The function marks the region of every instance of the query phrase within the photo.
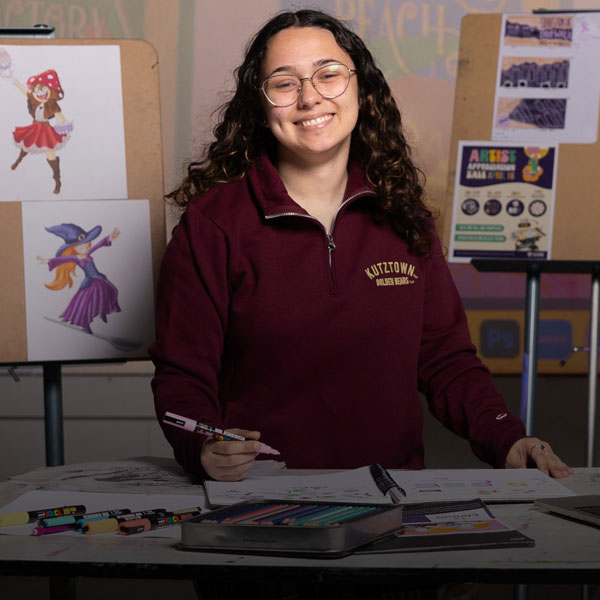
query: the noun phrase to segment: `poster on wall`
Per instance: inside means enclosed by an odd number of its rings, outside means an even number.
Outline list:
[[[126,359],[145,356],[147,348],[154,338],[153,291],[149,206],[148,200],[28,202],[22,204],[23,241],[28,361],[78,361],[120,358]]]
[[[1,45],[0,53],[0,170],[3,174],[0,201],[115,199],[127,197],[126,163],[120,55],[119,45]]]
[[[550,259],[551,255],[557,157],[558,149],[557,145],[542,147],[534,145],[500,144],[487,141],[459,141],[450,242],[450,262],[468,262],[473,258],[504,259]]]
[[[578,143],[594,143],[597,139],[600,80],[597,58],[600,54],[600,14],[582,13],[581,14],[503,15],[496,83],[495,106],[492,139],[544,144],[557,142]]]

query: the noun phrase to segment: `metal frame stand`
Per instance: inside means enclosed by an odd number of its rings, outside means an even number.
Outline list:
[[[596,386],[598,375],[598,321],[600,290],[600,263],[593,261],[554,261],[532,262],[525,260],[507,260],[473,259],[472,264],[479,272],[525,272],[527,276],[526,283],[526,306],[521,395],[521,418],[525,426],[527,435],[534,435],[534,422],[537,364],[537,341],[538,336],[540,279],[542,272],[557,273],[590,273],[592,277],[592,289],[590,311],[590,343],[588,377],[588,413],[586,459],[586,467],[593,467],[594,457],[596,407]],[[516,584],[513,589],[513,600],[528,600],[528,584]],[[582,600],[589,600],[591,592],[589,585],[582,585]]]
[[[472,264],[479,272],[502,272],[527,273],[526,290],[525,340],[523,354],[523,366],[521,396],[521,418],[524,423],[527,435],[534,435],[534,425],[537,357],[537,343],[539,316],[539,294],[541,273],[571,274],[591,274],[590,332],[589,330],[590,345],[588,376],[588,413],[586,455],[586,467],[594,466],[598,365],[598,322],[600,298],[600,261],[545,261],[478,259],[473,259]]]
[[[61,363],[43,363],[43,370],[45,423],[46,466],[58,466],[64,464],[64,440],[63,427],[62,394]]]

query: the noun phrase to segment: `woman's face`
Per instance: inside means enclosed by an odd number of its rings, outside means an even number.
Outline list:
[[[91,247],[91,242],[85,242],[87,243],[80,244],[76,246],[77,253],[80,254],[86,254],[89,250]]]
[[[353,73],[345,92],[336,98],[330,99],[323,98],[315,89],[309,80],[302,81],[302,89],[297,101],[289,107],[275,107],[261,94],[267,123],[278,143],[280,160],[286,158],[314,162],[315,158],[321,161],[341,153],[349,154],[351,135],[358,118],[359,109],[357,80]],[[341,63],[352,69],[356,68],[350,57],[338,44],[330,31],[314,27],[284,29],[270,39],[262,66],[261,83],[272,74],[292,74],[299,78],[310,78],[319,67],[332,63]]]
[[[44,103],[48,101],[50,97],[50,88],[40,84],[36,84],[33,90],[33,95],[36,100],[41,103]]]

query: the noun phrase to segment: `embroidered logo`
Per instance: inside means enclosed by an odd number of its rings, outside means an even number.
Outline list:
[[[419,278],[415,271],[415,265],[402,261],[382,261],[371,265],[366,268],[365,272],[369,279],[375,281],[376,286],[391,286],[412,285]]]

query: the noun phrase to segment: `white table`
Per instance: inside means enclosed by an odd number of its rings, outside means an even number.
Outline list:
[[[257,577],[294,578],[303,581],[366,581],[375,579],[409,585],[467,580],[485,583],[556,583],[567,584],[600,583],[600,529],[572,522],[532,510],[532,504],[494,504],[492,510],[496,516],[536,540],[536,547],[484,550],[471,550],[361,555],[352,555],[338,559],[299,558],[195,552],[178,550],[176,539],[118,535],[78,536],[47,535],[42,537],[0,535],[0,575],[48,576],[60,590],[60,597],[68,598],[69,580],[72,576],[104,577],[204,579],[223,578],[245,580]],[[600,468],[576,468],[574,475],[561,481],[578,494],[600,493]],[[35,486],[31,484],[8,480],[0,484],[0,506]],[[46,486],[52,487],[52,474],[55,468],[48,468]],[[116,483],[115,490],[123,491]]]

